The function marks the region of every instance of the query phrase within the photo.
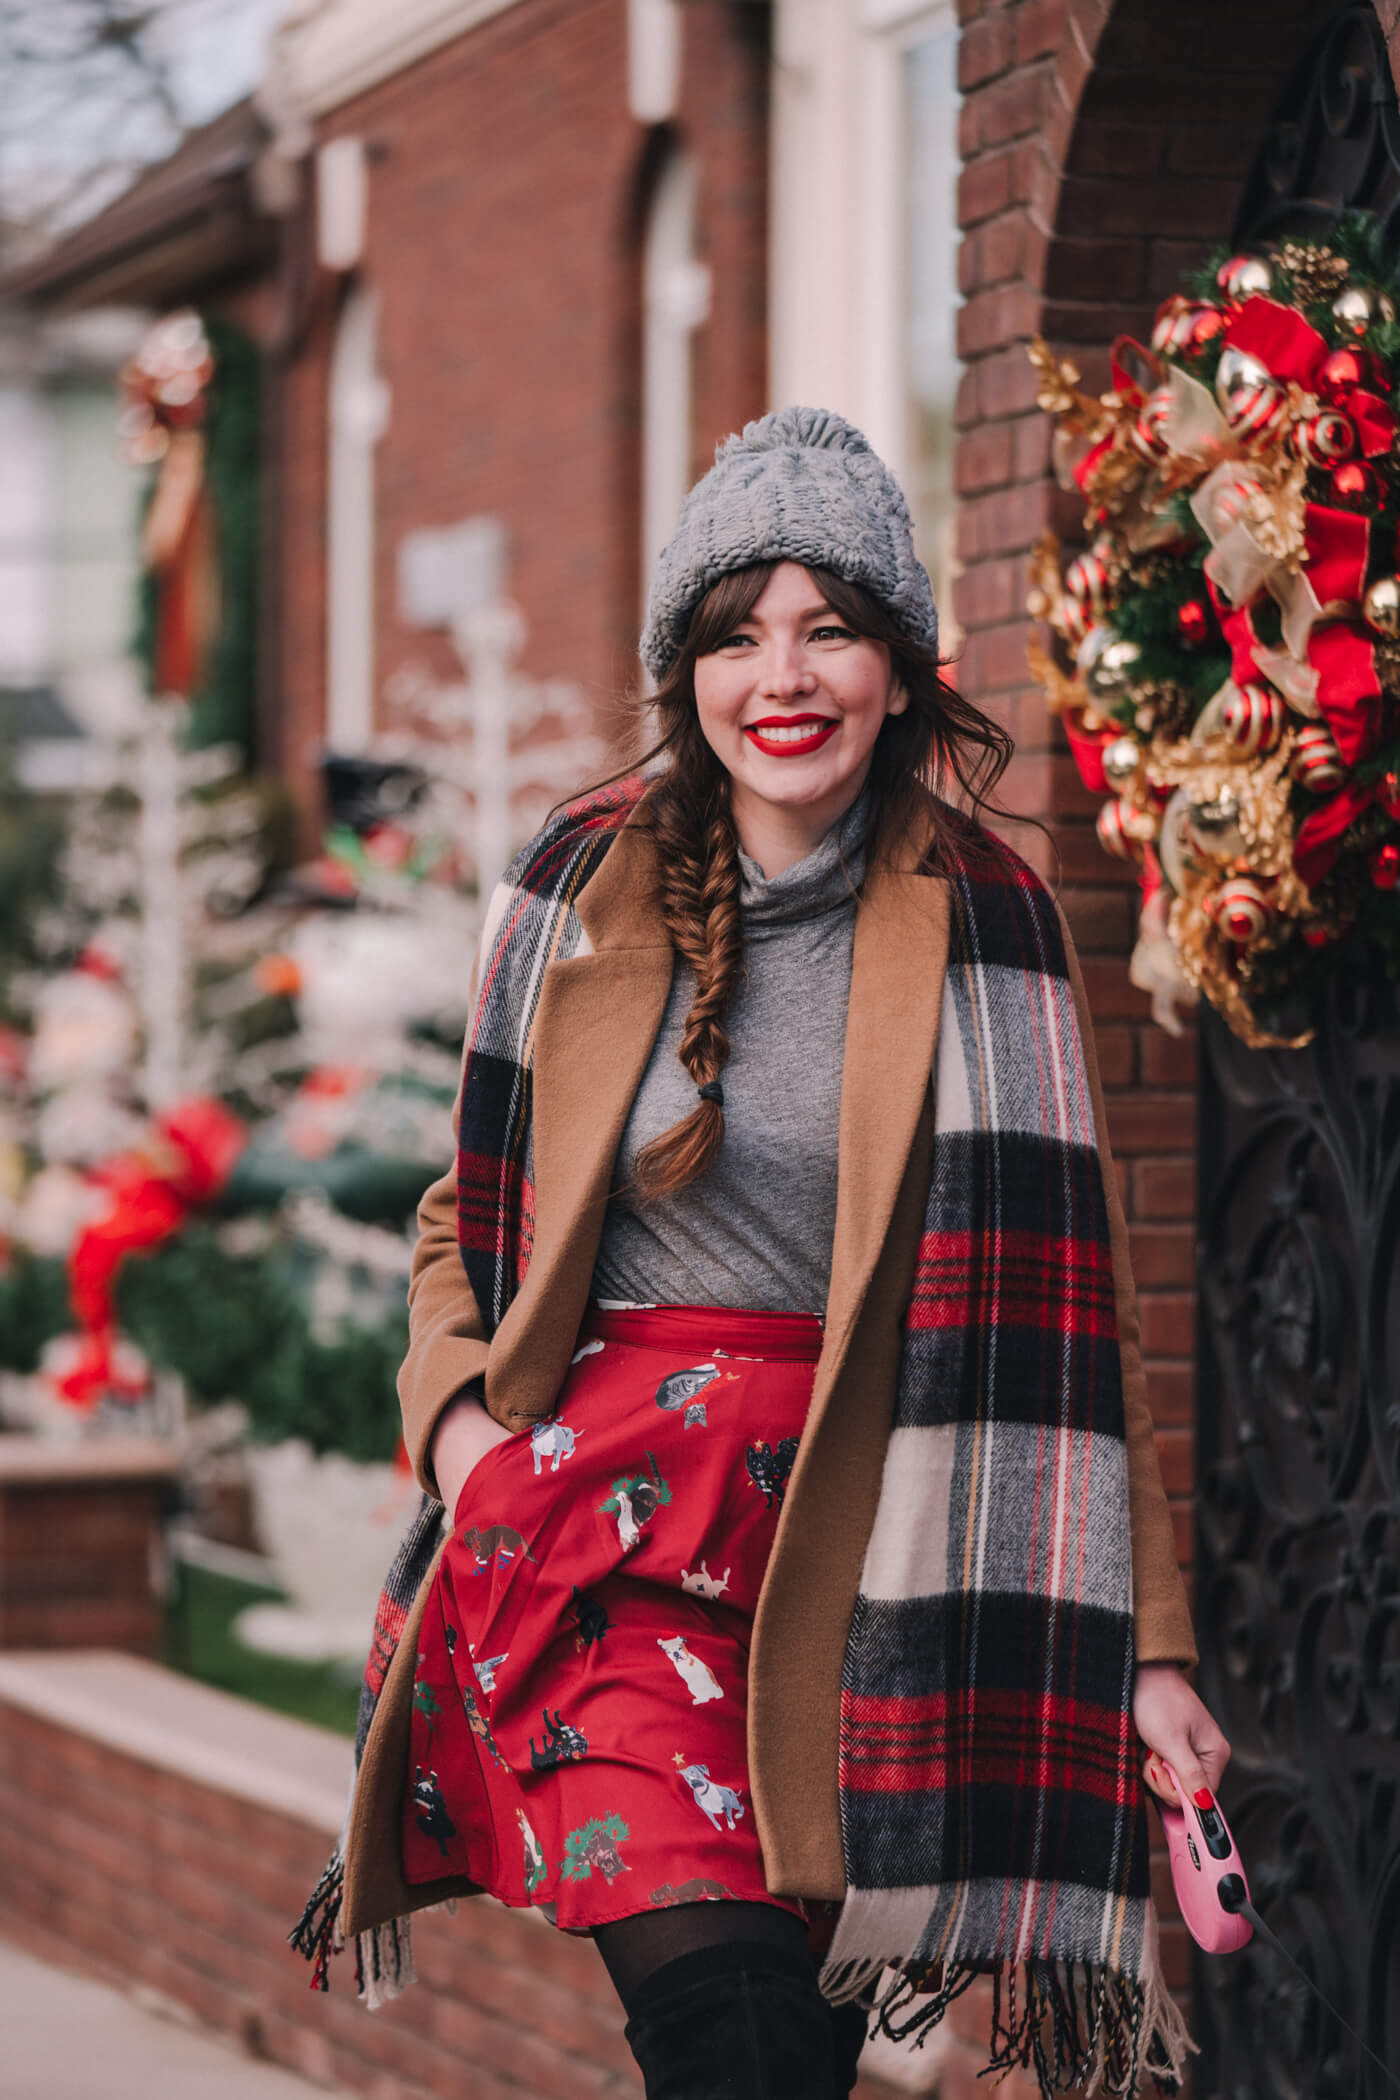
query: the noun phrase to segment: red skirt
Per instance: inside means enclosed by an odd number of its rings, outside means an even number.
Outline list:
[[[402,1820],[404,1871],[409,1883],[463,1873],[508,1905],[542,1907],[562,1929],[578,1932],[656,1907],[711,1898],[768,1902],[803,1916],[800,1902],[769,1896],[751,1807],[746,1758],[747,1665],[755,1607],[808,1407],[822,1332],[816,1317],[693,1307],[589,1312],[553,1418],[490,1449],[465,1482],[422,1626],[414,1689],[410,1781]]]

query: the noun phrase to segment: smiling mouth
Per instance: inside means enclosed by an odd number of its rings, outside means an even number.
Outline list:
[[[756,748],[768,755],[783,758],[805,755],[818,749],[827,742],[839,725],[835,719],[816,715],[780,718],[769,718],[745,725],[743,733]]]

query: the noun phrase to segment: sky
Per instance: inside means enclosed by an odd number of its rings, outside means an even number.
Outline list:
[[[0,214],[7,220],[61,231],[102,206],[146,163],[166,156],[185,130],[204,123],[251,90],[262,71],[269,32],[289,10],[289,0],[0,0]]]

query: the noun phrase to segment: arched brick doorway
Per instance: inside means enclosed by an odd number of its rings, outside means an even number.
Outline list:
[[[1158,4],[1144,0],[1015,0],[1006,7],[963,1],[962,349],[967,368],[960,405],[961,619],[969,638],[961,670],[965,687],[1002,715],[1018,740],[1010,800],[1047,820],[1059,849],[1065,903],[1083,953],[1141,1295],[1144,1346],[1165,1476],[1177,1510],[1179,1551],[1190,1561],[1194,1381],[1197,1047],[1192,1035],[1175,1043],[1155,1028],[1125,972],[1136,908],[1132,877],[1101,854],[1092,829],[1097,800],[1086,795],[1023,667],[1030,624],[1024,614],[1026,552],[1046,523],[1073,536],[1079,506],[1056,492],[1048,476],[1049,421],[1038,413],[1023,343],[1036,330],[1074,358],[1095,387],[1107,380],[1106,345],[1121,331],[1141,335],[1159,298],[1235,224],[1249,171],[1290,74],[1338,8],[1335,0]],[[1400,3],[1387,0],[1376,10],[1394,76],[1400,44]],[[1188,1951],[1179,1926],[1168,1933],[1168,1973],[1184,1984]]]

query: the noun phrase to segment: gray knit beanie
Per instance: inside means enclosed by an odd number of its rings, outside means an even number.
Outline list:
[[[639,651],[647,670],[660,683],[676,659],[696,605],[719,577],[759,562],[784,560],[825,568],[871,591],[911,639],[937,648],[938,620],[927,572],[914,552],[910,514],[897,482],[860,432],[833,412],[794,406],[768,414],[719,445],[714,466],[687,494],[674,535],[659,557]]]

